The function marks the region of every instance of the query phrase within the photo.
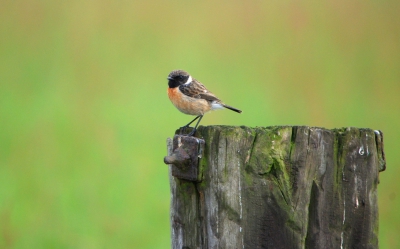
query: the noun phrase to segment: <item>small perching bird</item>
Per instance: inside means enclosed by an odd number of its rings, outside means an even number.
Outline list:
[[[190,76],[186,71],[180,70],[173,70],[168,76],[168,94],[169,98],[176,108],[185,114],[198,116],[183,127],[185,128],[198,119],[197,123],[193,130],[187,136],[193,136],[201,120],[205,113],[214,110],[226,108],[236,112],[241,113],[242,111],[233,107],[229,106],[225,104],[205,87],[202,83]]]

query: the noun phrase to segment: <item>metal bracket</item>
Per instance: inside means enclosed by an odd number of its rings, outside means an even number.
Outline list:
[[[164,157],[164,164],[172,164],[172,175],[180,179],[199,182],[201,181],[201,176],[199,170],[199,162],[203,154],[205,142],[204,140],[199,138],[188,136],[179,135],[175,135],[173,141],[173,151],[171,155]]]

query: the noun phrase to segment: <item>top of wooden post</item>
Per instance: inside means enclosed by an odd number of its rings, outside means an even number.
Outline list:
[[[336,129],[302,126],[280,126],[251,128],[243,126],[200,126],[194,137],[174,136],[174,143],[169,139],[169,154],[168,163],[181,158],[184,163],[197,161],[199,168],[171,175],[171,229],[172,248],[378,248],[378,218],[377,187],[379,180],[379,172],[386,169],[382,131],[352,127]],[[188,170],[178,163],[170,169]],[[178,148],[181,154],[172,156],[174,150]],[[185,173],[192,173],[193,178],[189,179]],[[203,148],[197,142],[204,139]],[[190,150],[186,145],[196,145]]]

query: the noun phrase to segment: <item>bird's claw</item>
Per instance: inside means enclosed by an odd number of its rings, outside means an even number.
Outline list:
[[[189,127],[187,126],[182,126],[182,128],[181,126],[179,130],[181,135],[182,135],[182,132],[185,133],[187,128]]]
[[[186,132],[186,129],[190,127],[188,126],[182,126],[184,127],[180,127],[180,135],[185,135]],[[195,133],[197,129],[195,128],[193,128],[191,132],[187,134],[186,135],[189,136],[193,136]]]
[[[186,136],[193,136],[195,134],[196,130],[196,128],[192,128],[194,129]]]

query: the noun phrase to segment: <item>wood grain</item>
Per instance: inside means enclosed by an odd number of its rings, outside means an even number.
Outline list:
[[[200,161],[199,171],[201,182],[184,181],[170,175],[171,189],[171,226],[172,248],[330,248],[378,248],[378,219],[377,190],[379,170],[385,168],[382,133],[370,129],[348,128],[330,130],[316,127],[298,126],[283,126],[254,128],[222,126],[199,127],[197,135],[205,140],[204,154]],[[172,141],[169,141],[169,148],[171,154]]]

